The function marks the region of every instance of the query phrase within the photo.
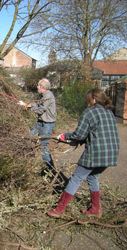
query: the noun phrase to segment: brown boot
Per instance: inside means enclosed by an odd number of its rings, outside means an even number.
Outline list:
[[[100,218],[102,215],[101,209],[100,206],[100,193],[99,191],[93,192],[91,190],[91,201],[92,205],[90,209],[88,210],[83,210],[82,212],[88,216],[92,216]]]
[[[60,217],[62,213],[65,209],[71,199],[72,199],[73,195],[70,194],[65,191],[64,191],[58,204],[56,208],[52,210],[47,211],[47,214],[50,216],[58,218]]]

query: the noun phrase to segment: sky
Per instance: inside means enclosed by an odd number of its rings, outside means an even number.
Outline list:
[[[11,26],[14,11],[14,7],[13,9],[12,7],[8,9],[10,10],[6,10],[2,9],[0,12],[0,44],[2,43],[9,30]],[[35,50],[32,46],[28,49],[23,46],[21,46],[20,42],[14,46],[20,49],[25,53],[37,60],[37,67],[43,66],[47,64],[47,59],[48,57],[43,58],[43,62],[41,53],[37,50]],[[16,36],[17,33],[21,27],[21,25],[20,23],[16,23],[16,24],[13,31],[9,41],[6,43],[8,44],[12,42]]]
[[[11,5],[8,10],[2,9],[0,12],[0,44],[2,43],[9,30],[11,25],[14,12],[14,9]],[[25,46],[22,46],[22,45],[19,39],[19,43],[18,43],[14,46],[18,48],[21,50],[29,56],[37,60],[37,67],[40,67],[46,65],[48,62],[48,54],[44,53],[43,55],[41,49],[40,51],[36,49],[31,45],[29,49],[25,48]],[[12,42],[16,36],[17,33],[22,26],[21,27],[21,23],[16,23],[15,27],[12,33],[10,40],[7,42],[8,44]],[[98,54],[98,58],[96,59],[102,59],[99,55],[101,54]],[[28,2],[25,0],[23,2],[23,6],[25,2]]]

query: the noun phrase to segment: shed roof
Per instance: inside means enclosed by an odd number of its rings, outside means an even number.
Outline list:
[[[99,61],[94,61],[93,63],[93,67],[94,67],[103,71],[104,73],[105,74],[112,75],[110,74],[115,75],[122,75],[127,74],[127,60],[117,60],[111,61],[97,60]]]

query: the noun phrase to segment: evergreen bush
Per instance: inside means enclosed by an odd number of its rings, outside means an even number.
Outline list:
[[[71,116],[74,117],[79,118],[79,117],[84,110],[87,106],[86,105],[85,99],[85,95],[88,89],[90,89],[92,87],[91,83],[90,83],[86,85],[85,82],[81,81],[75,81],[75,83],[69,82],[68,85],[64,86],[62,95],[59,98],[59,100],[62,106],[66,108]]]

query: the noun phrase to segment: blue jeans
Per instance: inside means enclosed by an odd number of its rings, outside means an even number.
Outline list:
[[[50,123],[46,123],[39,121],[37,122],[36,122],[31,130],[31,134],[34,135],[38,135],[40,137],[41,135],[40,141],[40,145],[41,143],[40,148],[41,152],[44,163],[48,163],[52,165],[53,165],[53,163],[49,148],[48,143],[49,145],[49,140],[41,140],[41,138],[44,139],[42,138],[50,137],[52,133],[53,129],[55,125],[55,123],[54,122]]]
[[[91,192],[92,191],[95,192],[95,191],[99,191],[99,187],[98,176],[107,168],[105,167],[101,167],[89,169],[85,168],[86,167],[77,166],[76,170],[75,171],[71,177],[67,186],[65,189],[66,192],[72,195],[74,195],[82,182],[86,179]]]

